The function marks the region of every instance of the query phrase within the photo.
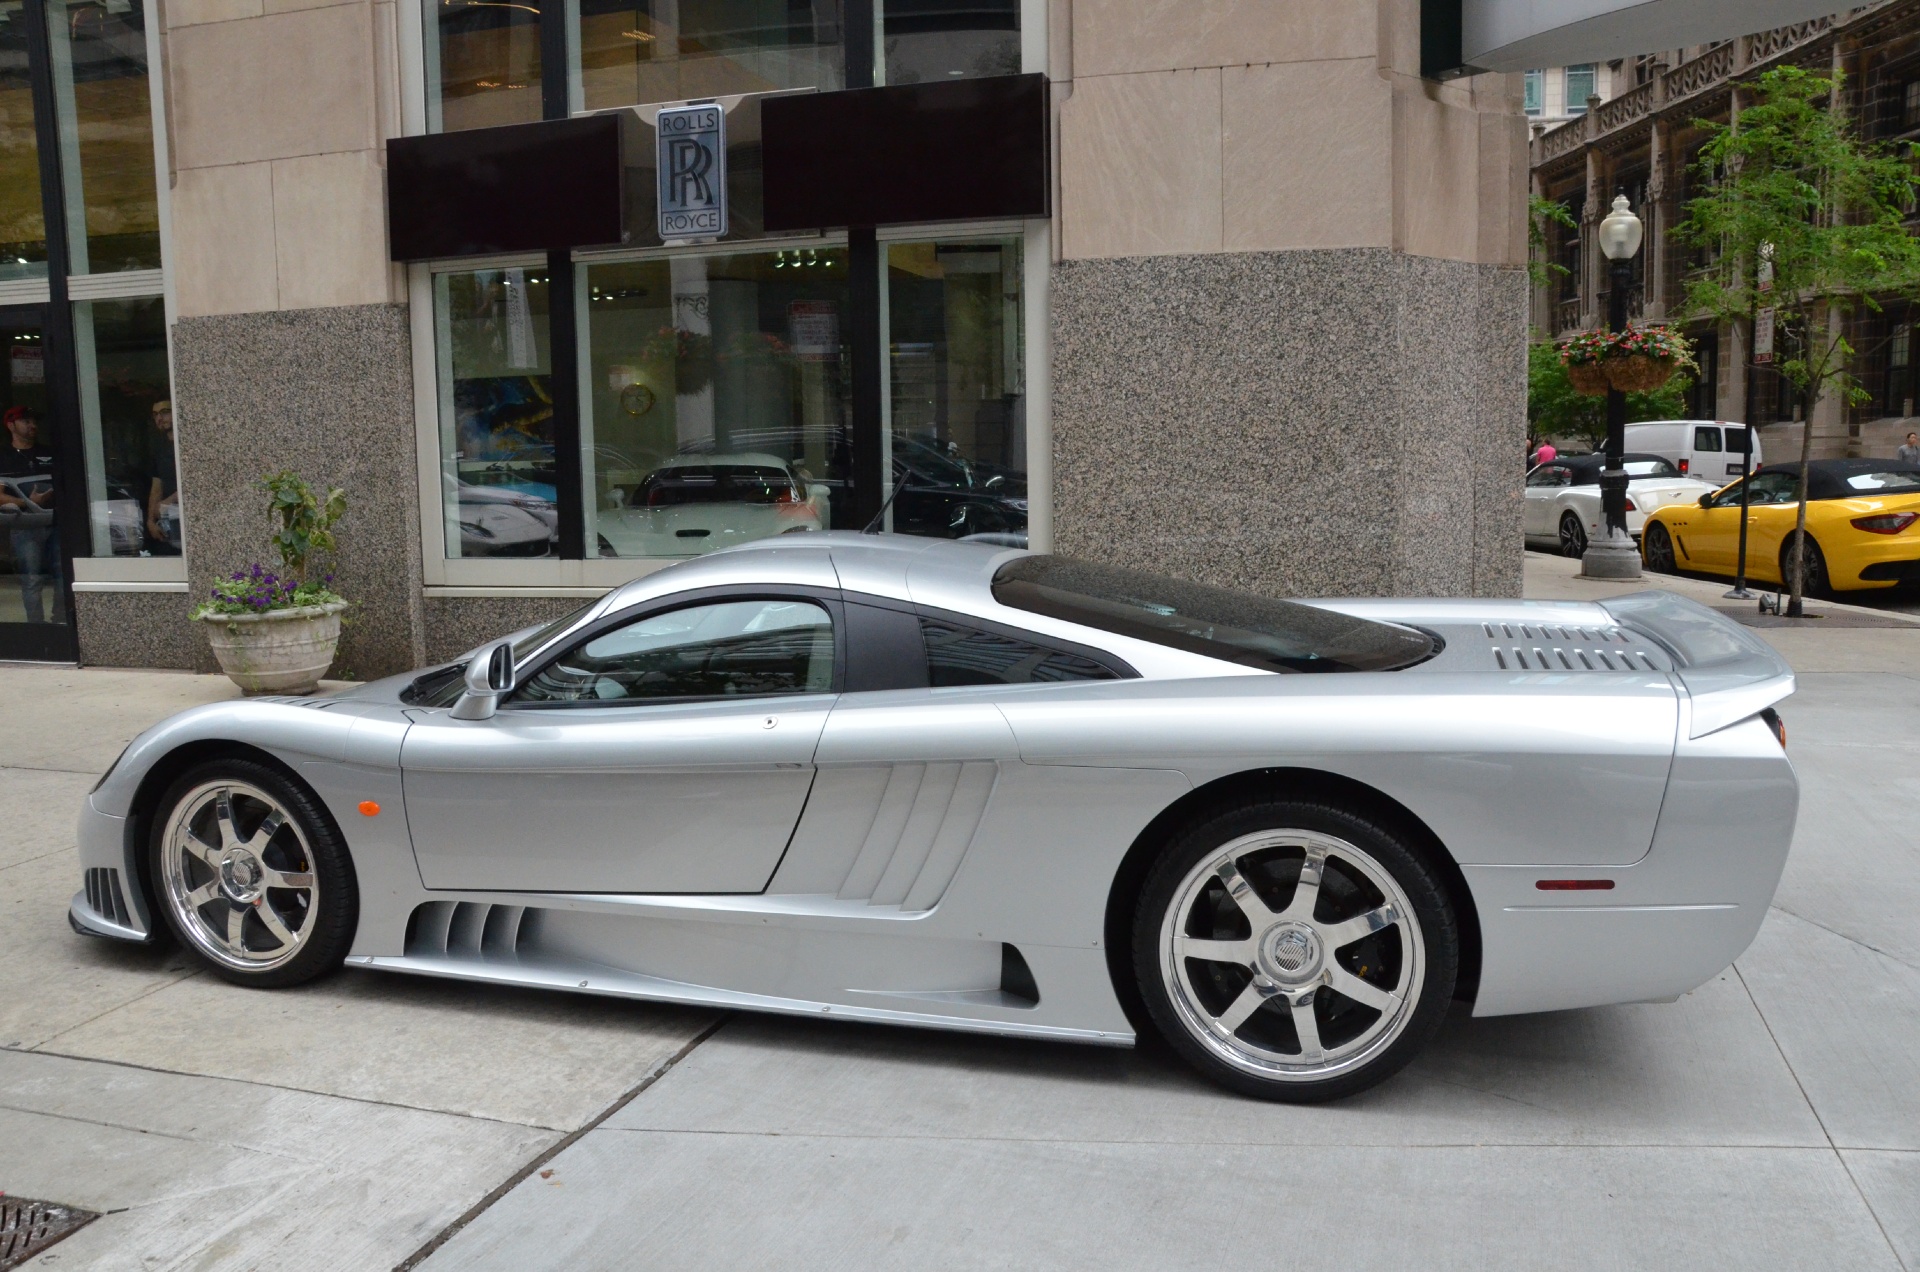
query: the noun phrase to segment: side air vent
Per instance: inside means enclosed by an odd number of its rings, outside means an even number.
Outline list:
[[[1493,662],[1498,670],[1538,672],[1667,672],[1673,668],[1666,654],[1646,640],[1618,627],[1582,627],[1558,624],[1485,623],[1481,626],[1490,643]]]
[[[1037,1007],[1040,996],[1036,981],[1028,964],[1017,947],[1010,943],[1002,943],[1002,967],[999,988],[1007,1006],[1026,1008]]]
[[[118,869],[110,868],[88,868],[84,875],[84,886],[89,908],[102,918],[119,926],[129,928],[133,926],[123,893]]]
[[[841,899],[861,899],[914,912],[933,908],[954,876],[986,808],[998,768],[990,761],[894,764],[873,808],[864,841],[837,893]]]
[[[539,912],[522,906],[464,902],[435,901],[419,905],[410,917],[405,942],[405,954],[410,957],[436,957],[471,962],[512,962],[518,960],[522,943],[531,939]]]

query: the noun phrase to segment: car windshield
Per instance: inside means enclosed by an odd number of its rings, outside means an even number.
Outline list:
[[[1904,471],[1876,471],[1849,475],[1845,479],[1847,486],[1854,491],[1920,491],[1920,472]]]
[[[1664,459],[1653,458],[1651,459],[1628,459],[1623,461],[1623,468],[1629,478],[1675,478],[1682,476],[1673,465]]]
[[[996,572],[992,588],[996,600],[1011,607],[1272,672],[1393,671],[1422,661],[1436,652],[1434,639],[1415,629],[1353,617],[1296,602],[1261,597],[1114,566],[1049,555],[1033,555],[1014,560]]]
[[[649,475],[632,497],[636,505],[652,508],[715,503],[752,504],[799,503],[805,500],[788,471],[772,466],[714,464],[710,465],[683,465],[660,469]]]

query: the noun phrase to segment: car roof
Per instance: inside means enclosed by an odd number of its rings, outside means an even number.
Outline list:
[[[1858,497],[1872,493],[1851,489],[1845,483],[1847,478],[1866,473],[1879,472],[1910,473],[1920,477],[1920,466],[1887,459],[1856,458],[1810,460],[1808,479],[1808,499],[1819,500]],[[1754,474],[1783,473],[1797,478],[1801,468],[1798,460],[1766,464]]]
[[[1566,465],[1570,467],[1583,468],[1600,466],[1605,458],[1604,452],[1583,455],[1559,456],[1542,464]],[[1670,462],[1663,456],[1649,453],[1623,452],[1622,462],[1634,461],[1639,462],[1651,461]]]

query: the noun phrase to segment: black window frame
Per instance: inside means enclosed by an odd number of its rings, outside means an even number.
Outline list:
[[[516,669],[516,689],[499,702],[498,711],[523,711],[635,709],[714,702],[738,703],[775,701],[799,697],[836,696],[845,691],[847,657],[847,625],[839,590],[799,585],[733,585],[688,590],[601,616],[572,634],[522,673]],[[834,647],[832,683],[829,689],[798,694],[743,695],[679,695],[645,699],[603,699],[536,702],[522,700],[518,695],[525,684],[563,658],[605,634],[654,617],[697,606],[755,600],[817,603],[827,613],[832,627]]]
[[[1141,679],[1141,673],[1124,659],[1104,649],[969,614],[861,593],[843,593],[848,616],[847,625],[850,646],[844,692],[880,692],[915,689],[929,691],[933,689],[921,622],[925,620],[1016,640],[1059,654],[1087,659],[1113,673],[1115,680]],[[884,674],[881,665],[860,666],[854,661],[863,657],[855,634],[866,617],[853,615],[856,608],[899,615],[911,622],[895,624],[893,632],[884,634],[878,622],[868,629],[867,639],[886,640],[884,658],[895,674]],[[942,692],[1020,688],[1012,684],[941,687]],[[1106,681],[1030,682],[1034,685],[1054,686],[1077,683],[1111,683]],[[918,683],[899,669],[918,662]]]

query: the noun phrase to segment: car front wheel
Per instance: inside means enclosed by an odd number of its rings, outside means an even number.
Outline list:
[[[1456,922],[1441,886],[1419,853],[1379,826],[1346,810],[1309,802],[1263,801],[1239,806],[1204,819],[1173,839],[1149,874],[1138,903],[1133,930],[1134,972],[1148,1013],[1172,1047],[1206,1076],[1239,1092],[1276,1101],[1311,1102],[1343,1096],[1370,1087],[1405,1065],[1438,1029],[1452,995],[1459,960]]]
[[[1643,535],[1643,551],[1647,568],[1655,573],[1670,574],[1678,573],[1674,544],[1670,533],[1663,524],[1655,522],[1646,526]]]
[[[1562,517],[1559,526],[1559,542],[1562,555],[1571,558],[1579,558],[1583,556],[1587,546],[1587,537],[1585,528],[1577,514],[1567,511]]]
[[[297,985],[338,966],[347,952],[357,922],[357,887],[351,860],[331,819],[313,796],[268,765],[233,758],[196,765],[170,787],[157,810],[150,847],[152,874],[171,931],[211,970],[234,983],[264,988]]]

